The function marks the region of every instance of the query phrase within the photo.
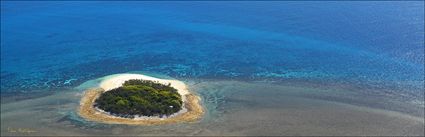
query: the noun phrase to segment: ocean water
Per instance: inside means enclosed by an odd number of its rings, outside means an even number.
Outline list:
[[[398,1],[376,2],[372,1],[314,2],[267,1],[263,2],[230,2],[218,1],[198,2],[194,1],[150,2],[97,2],[93,1],[83,2],[71,1],[61,2],[45,1],[41,2],[1,1],[1,8],[1,131],[1,135],[105,135],[154,135],[158,134],[169,135],[424,135],[424,23],[424,1]],[[154,76],[178,79],[187,83],[193,92],[200,95],[208,112],[200,122],[157,126],[140,126],[110,125],[91,122],[80,118],[75,112],[82,94],[86,88],[95,85],[96,79],[118,73],[140,73]],[[20,128],[37,131],[33,133],[10,132]]]

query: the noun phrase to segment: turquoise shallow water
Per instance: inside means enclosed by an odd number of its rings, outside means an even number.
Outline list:
[[[298,135],[304,129],[312,129],[306,135],[311,134],[358,135],[363,133],[376,134],[417,134],[419,130],[408,130],[397,126],[405,125],[406,119],[404,114],[414,117],[423,116],[424,100],[424,2],[419,1],[369,2],[276,2],[73,2],[7,2],[1,1],[1,65],[2,133],[6,133],[6,127],[17,128],[23,125],[50,124],[59,124],[56,130],[61,131],[69,126],[75,127],[75,131],[63,132],[69,134],[101,134],[83,130],[96,129],[100,132],[109,130],[116,126],[103,129],[104,125],[93,123],[87,125],[78,122],[84,121],[73,113],[83,88],[75,88],[87,81],[112,74],[130,72],[178,79],[192,84],[192,88],[203,97],[210,114],[196,129],[194,125],[176,126],[187,131],[180,134],[224,135],[229,134],[241,135],[246,134],[268,135],[285,134]],[[304,121],[300,119],[291,121],[279,115],[313,117],[307,113],[320,113],[331,116],[345,115],[332,108],[345,108],[325,101],[357,106],[346,110],[356,112],[353,120],[331,122],[325,117]],[[375,121],[377,127],[387,124],[400,124],[373,131],[359,128],[362,124],[347,126],[345,130],[337,128],[345,122],[354,122],[355,118],[380,116],[385,114],[384,118]],[[153,134],[161,131],[159,127],[141,130],[117,126],[113,132],[134,134],[139,133]],[[13,117],[17,113],[25,114],[49,111],[37,120],[26,120]],[[381,122],[394,116],[393,112],[403,114],[400,121]],[[10,107],[33,102],[40,105],[30,105],[21,111]],[[324,106],[320,112],[303,108],[315,104]],[[214,128],[210,131],[201,130],[222,124],[233,128]],[[262,123],[265,129],[256,129],[249,124]],[[54,134],[47,127],[38,134]],[[313,128],[318,125],[329,126],[329,130]],[[276,119],[254,118],[261,115],[273,117]],[[370,109],[377,109],[381,111],[368,115]],[[66,104],[65,110],[54,108]],[[242,114],[248,113],[246,117],[232,118]],[[62,97],[71,95],[76,98],[69,99]],[[256,100],[258,96],[267,101]],[[259,113],[249,113],[255,109]],[[266,123],[277,119],[276,123]],[[15,120],[19,121],[15,125],[11,124]],[[285,128],[289,131],[276,131]],[[241,124],[232,126],[231,122]],[[413,123],[411,127],[419,127]],[[263,130],[268,132],[255,132]]]

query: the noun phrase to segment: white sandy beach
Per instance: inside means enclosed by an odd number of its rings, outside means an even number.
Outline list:
[[[172,85],[171,86],[177,89],[180,95],[185,95],[189,94],[188,90],[186,86],[183,82],[176,80],[161,79],[153,77],[140,74],[116,74],[118,75],[113,75],[113,76],[101,82],[99,86],[106,91],[116,88],[120,87],[126,81],[132,79],[140,79],[145,80],[156,81],[162,84],[168,85],[166,84],[170,83]]]
[[[108,91],[112,89],[117,88],[123,85],[124,82],[131,79],[140,79],[145,80],[156,81],[162,84],[168,85],[166,84],[171,84],[171,86],[175,88],[182,97],[183,102],[187,101],[186,100],[185,96],[189,94],[186,84],[181,81],[176,80],[162,79],[157,78],[140,74],[116,74],[107,79],[103,80],[100,84],[99,87],[106,91]]]

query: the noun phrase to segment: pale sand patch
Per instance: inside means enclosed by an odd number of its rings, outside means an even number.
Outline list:
[[[108,78],[104,80],[100,83],[99,88],[95,88],[87,90],[80,103],[79,114],[88,120],[93,121],[106,123],[119,124],[144,125],[149,125],[164,124],[182,122],[193,122],[201,118],[204,112],[203,108],[200,104],[200,98],[197,96],[189,92],[186,85],[183,82],[176,80],[161,79],[139,74],[119,74]],[[147,80],[156,81],[163,84],[168,84],[170,83],[172,87],[176,88],[178,92],[182,97],[183,103],[183,109],[172,116],[167,118],[151,117],[144,117],[132,119],[113,116],[106,113],[100,111],[93,106],[94,102],[103,92],[116,88],[120,87],[126,81],[132,79],[140,79]]]
[[[116,74],[118,75],[113,75],[113,76],[107,79],[102,81],[100,84],[100,88],[102,88],[106,91],[116,88],[120,87],[126,81],[132,79],[141,79],[145,80],[156,81],[162,84],[168,85],[166,84],[170,83],[172,87],[176,88],[178,90],[179,94],[183,96],[189,94],[188,90],[185,84],[181,81],[175,80],[161,79],[144,75],[138,74]]]

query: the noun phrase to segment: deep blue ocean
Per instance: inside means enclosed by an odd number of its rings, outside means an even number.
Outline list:
[[[424,130],[424,38],[424,1],[291,1],[237,2],[215,1],[163,1],[159,2],[141,1],[118,2],[74,1],[1,1],[1,128],[1,135],[72,135],[171,135],[175,136],[192,135],[289,135],[384,136],[423,136]],[[86,88],[94,87],[102,77],[118,73],[140,73],[153,76],[172,78],[183,81],[188,85],[190,91],[200,96],[202,105],[207,113],[196,123],[183,123],[159,126],[134,126],[105,124],[88,121],[78,115],[77,110]],[[31,134],[11,132],[20,128],[35,132]]]
[[[264,2],[108,2],[7,2],[1,1],[1,93],[43,91],[76,86],[89,79],[120,72],[143,71],[153,72],[180,78],[200,78],[279,81],[307,81],[325,84],[346,84],[371,88],[388,88],[406,91],[422,91],[424,83],[424,2],[419,1],[405,2],[398,1],[392,2],[280,2],[276,1]]]

